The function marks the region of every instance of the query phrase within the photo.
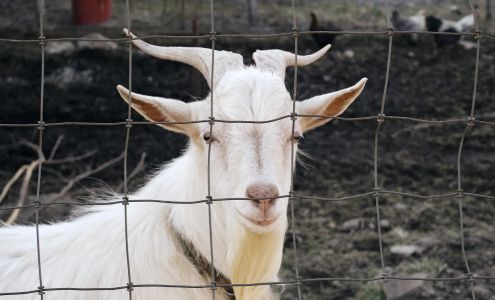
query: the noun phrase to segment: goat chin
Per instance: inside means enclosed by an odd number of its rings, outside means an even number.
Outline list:
[[[231,237],[231,247],[227,252],[227,258],[231,267],[231,282],[236,284],[270,282],[278,279],[277,275],[281,265],[285,232],[287,227],[286,219],[282,223],[273,230],[267,233],[256,233],[248,229],[240,223],[234,224],[237,228],[236,235]],[[256,286],[234,287],[236,299],[243,300],[259,299],[260,300],[272,300],[280,298],[271,290],[270,286],[264,285]]]

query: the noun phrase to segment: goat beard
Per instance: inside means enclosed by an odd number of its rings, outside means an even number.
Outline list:
[[[227,257],[231,270],[230,279],[233,284],[241,284],[271,282],[277,280],[277,275],[281,266],[284,238],[287,225],[286,220],[272,231],[268,233],[259,234],[251,231],[241,224],[236,224],[235,236],[230,239],[231,244],[227,253]],[[234,291],[237,300],[249,300],[253,299],[266,300],[273,300],[278,298],[269,285],[260,285],[258,286],[247,286],[243,287],[235,286]]]

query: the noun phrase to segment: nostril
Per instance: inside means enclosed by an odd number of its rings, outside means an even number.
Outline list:
[[[258,200],[266,200],[271,201],[279,196],[279,192],[277,187],[276,186],[272,184],[260,183],[253,183],[255,184],[251,184],[247,187],[246,192],[247,197]]]
[[[252,204],[258,209],[265,211],[269,210],[275,203],[276,199],[271,199],[267,200],[251,200]]]

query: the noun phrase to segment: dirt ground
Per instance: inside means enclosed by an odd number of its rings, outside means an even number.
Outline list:
[[[287,236],[282,277],[290,281],[295,278],[292,230],[296,235],[298,269],[302,278],[371,278],[382,274],[380,259],[374,195],[338,202],[298,198],[294,201],[295,226]],[[390,116],[405,116],[432,120],[465,119],[470,113],[474,78],[476,49],[466,50],[457,46],[435,49],[431,36],[421,36],[414,46],[405,37],[394,36],[389,84],[384,113]],[[424,198],[386,194],[379,197],[382,223],[385,272],[395,276],[459,277],[467,274],[461,250],[458,197],[454,196]],[[73,51],[46,56],[46,76],[44,112],[46,122],[82,121],[89,122],[117,122],[126,119],[127,108],[116,92],[115,85],[128,83],[127,45],[120,42],[115,50],[75,47]],[[408,120],[387,120],[381,128],[378,144],[378,184],[381,189],[421,195],[436,195],[457,192],[457,161],[459,144],[466,124],[461,122],[438,125],[424,125]],[[327,197],[342,197],[374,191],[373,166],[374,137],[378,122],[374,119],[363,121],[334,120],[328,125],[308,133],[300,146],[311,157],[303,159],[305,166],[298,166],[295,187],[298,194]],[[385,78],[388,41],[384,36],[344,36],[339,37],[328,55],[317,63],[299,70],[297,98],[302,99],[350,86],[363,77],[369,77],[369,81],[361,97],[349,108],[344,117],[376,116],[380,110]],[[60,179],[72,177],[119,155],[124,148],[125,127],[66,126],[45,128],[44,149],[47,154],[60,136],[64,137],[56,154],[61,157],[80,154],[95,150],[96,154],[80,162],[44,168],[41,193],[48,196],[60,190]],[[3,44],[0,50],[0,88],[2,92],[0,123],[36,123],[39,117],[40,71],[39,49],[29,44]],[[207,95],[206,82],[198,81],[196,72],[189,67],[148,57],[136,51],[133,55],[133,91],[189,101]],[[466,254],[472,273],[481,276],[495,276],[495,200],[465,196],[463,201]],[[492,126],[476,124],[464,144],[461,161],[461,184],[465,192],[495,196],[495,132]],[[133,169],[143,153],[147,153],[145,168],[131,183],[131,190],[143,182],[143,177],[159,165],[179,155],[186,142],[185,137],[164,131],[156,126],[135,126],[131,131],[129,166]],[[32,128],[0,128],[0,187],[22,166],[36,158],[34,151],[18,143],[21,139],[37,143],[37,130]],[[302,299],[386,299],[380,282],[367,283],[332,280],[307,282],[301,285]],[[475,110],[476,119],[495,122],[495,41],[482,40]],[[414,295],[402,299],[471,299],[468,283],[463,281],[422,282]],[[230,38],[217,41],[217,48],[242,53],[249,64],[253,50],[273,48],[294,49],[290,38],[266,39],[240,39]],[[123,163],[119,163],[78,183],[63,200],[80,202],[89,189],[105,185],[115,188],[122,182]],[[41,222],[66,219],[70,214],[70,206],[57,205],[41,209]],[[493,281],[475,280],[477,299],[490,299],[495,293]],[[317,49],[310,36],[302,36],[299,44],[301,53],[309,53]],[[22,210],[18,220],[21,224],[33,222],[33,210]],[[288,285],[281,299],[297,299],[297,288]],[[2,205],[13,205],[17,195],[11,192]],[[292,91],[293,74],[289,68],[287,79],[288,90]],[[397,246],[408,246],[412,253],[397,252]],[[1,211],[0,216],[4,221],[11,211]],[[34,175],[30,189],[34,195],[36,179]],[[170,41],[170,45],[183,45],[185,41]],[[209,42],[205,39],[198,44],[207,47]],[[138,115],[133,115],[133,120],[142,120]],[[392,279],[386,286],[396,284]]]

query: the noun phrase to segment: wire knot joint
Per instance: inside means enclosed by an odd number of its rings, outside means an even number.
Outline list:
[[[292,35],[295,37],[298,37],[300,33],[300,29],[297,27],[293,27],[292,31]]]
[[[215,41],[217,37],[217,33],[215,31],[211,31],[210,34],[210,40],[214,41],[214,39]]]
[[[46,288],[44,286],[40,286],[36,289],[38,289],[38,295],[44,295],[45,293],[44,289]]]
[[[122,205],[129,205],[129,199],[127,195],[126,195],[122,197]]]
[[[37,209],[41,208],[41,201],[37,198],[34,202],[34,208]]]
[[[297,120],[297,118],[298,114],[294,112],[293,111],[290,115],[290,119],[293,121]]]
[[[377,116],[377,122],[380,124],[384,123],[385,119],[385,114],[381,113],[380,112]]]
[[[475,123],[475,118],[473,117],[468,117],[467,122],[467,126],[469,127],[473,127]]]
[[[134,290],[133,285],[133,284],[134,283],[130,282],[128,283],[127,284],[127,291],[131,292],[132,291]]]
[[[215,124],[215,117],[211,116],[210,115],[208,124],[211,125],[211,126]]]
[[[477,40],[481,38],[482,34],[483,33],[479,30],[475,30],[477,31],[474,31],[474,39]]]
[[[209,204],[213,204],[213,197],[211,195],[207,195],[209,196],[206,196],[206,204],[211,205]]]
[[[124,125],[128,128],[131,128],[132,126],[132,122],[134,121],[130,118],[129,118],[124,121],[126,121],[126,125]]]
[[[45,128],[45,124],[47,124],[43,121],[38,121],[38,129],[39,131],[43,131]]]

